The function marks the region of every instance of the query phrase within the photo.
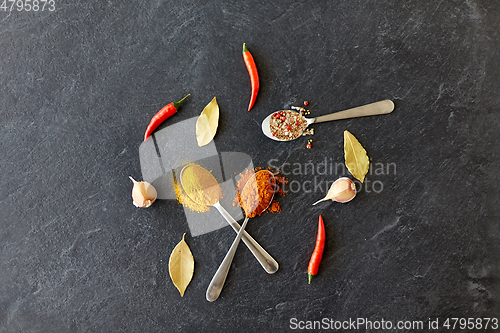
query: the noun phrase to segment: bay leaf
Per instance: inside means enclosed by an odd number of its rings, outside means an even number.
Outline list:
[[[344,144],[345,162],[346,166],[351,174],[362,183],[363,183],[366,174],[367,174],[369,167],[369,159],[367,155],[366,151],[356,138],[351,133],[346,130],[344,133]]]
[[[196,124],[196,134],[198,145],[201,147],[208,144],[212,141],[216,133],[218,125],[219,115],[219,107],[217,103],[215,96],[212,101],[206,106],[198,118]]]
[[[184,233],[181,241],[176,245],[171,254],[169,261],[169,273],[173,283],[179,291],[182,297],[183,297],[185,290],[189,284],[192,278],[194,270],[194,259],[190,249],[184,239],[185,235]]]

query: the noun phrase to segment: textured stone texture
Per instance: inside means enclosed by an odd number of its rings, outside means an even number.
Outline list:
[[[372,320],[423,320],[453,317],[500,317],[500,225],[499,194],[500,90],[500,4],[495,0],[445,1],[234,1],[230,3],[177,1],[109,1],[57,2],[55,12],[0,12],[0,213],[0,332],[76,332],[273,331],[289,331],[290,319],[307,320],[365,318]],[[197,116],[215,95],[222,113],[215,141],[218,151],[248,153],[256,166],[282,166],[291,184],[288,196],[280,199],[284,212],[254,218],[246,228],[281,265],[277,274],[267,275],[244,246],[240,246],[220,298],[214,304],[205,301],[205,289],[236,234],[228,227],[191,238],[182,206],[173,200],[160,200],[147,210],[132,206],[130,176],[140,178],[139,147],[149,120],[163,105],[178,100],[189,92],[191,96],[165,126]],[[394,100],[397,109],[390,115],[316,124],[312,150],[304,149],[307,138],[284,144],[271,141],[260,132],[260,121],[271,112],[307,101],[313,117],[387,98]],[[326,193],[326,183],[343,175],[343,130],[348,129],[365,147],[372,161],[372,172],[359,195],[349,204],[324,203],[310,206]],[[184,234],[196,260],[194,278],[182,299],[170,280],[167,266],[170,252]],[[324,217],[327,235],[326,249],[318,276],[308,286],[306,268],[315,240],[318,214]],[[250,84],[240,51],[245,41],[258,66],[262,86],[254,108],[247,113]]]

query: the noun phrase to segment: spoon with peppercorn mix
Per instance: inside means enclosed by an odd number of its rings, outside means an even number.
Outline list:
[[[271,139],[278,141],[291,141],[303,135],[307,127],[311,124],[336,120],[391,113],[394,109],[394,104],[390,99],[377,102],[353,108],[314,118],[305,118],[301,113],[290,110],[284,110],[275,112],[266,117],[262,123],[262,130],[265,135]]]

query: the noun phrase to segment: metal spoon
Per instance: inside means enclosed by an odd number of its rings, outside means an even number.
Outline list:
[[[211,302],[215,301],[219,296],[223,287],[235,253],[249,219],[249,215],[255,212],[259,205],[255,207],[243,207],[246,217],[242,226],[221,264],[215,274],[208,287],[206,294],[206,299]],[[268,202],[264,202],[264,210],[256,212],[259,214],[266,210],[270,205],[273,199],[275,191],[276,182],[273,174],[266,170],[261,170],[252,176],[246,183],[242,191],[242,197],[245,192],[251,191],[250,185],[255,185],[256,183],[250,181],[260,173],[267,172],[273,181],[273,193]],[[258,189],[256,193],[259,193]]]
[[[305,118],[307,123],[307,128],[310,124],[343,119],[375,115],[386,114],[391,113],[394,109],[394,104],[390,99],[381,101],[361,106],[314,118]],[[276,112],[273,112],[262,121],[262,130],[265,135],[271,139],[278,141],[290,141],[300,137],[303,133],[294,138],[287,140],[277,138],[271,133],[270,124],[271,116]],[[294,111],[286,110],[287,111],[298,113]]]
[[[242,235],[242,239],[248,248],[266,271],[267,273],[272,274],[278,270],[279,266],[275,259],[263,248],[245,231],[244,231]],[[240,225],[236,222],[232,216],[223,208],[219,201],[218,201],[210,205],[216,208],[225,219],[231,226],[237,234],[241,229]],[[182,178],[183,180],[183,174],[187,168],[194,167],[199,167],[198,173],[199,172],[207,173],[217,184],[217,181],[210,172],[198,166],[188,165],[183,168],[180,173],[180,179],[181,185],[186,192],[187,195],[194,201],[192,193],[191,194],[187,191],[183,185]],[[205,204],[202,202],[197,202],[199,204]]]

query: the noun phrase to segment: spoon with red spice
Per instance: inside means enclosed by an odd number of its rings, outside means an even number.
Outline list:
[[[271,205],[276,189],[276,181],[273,173],[267,170],[260,170],[251,177],[246,183],[241,192],[241,204],[246,216],[243,224],[225,257],[211,281],[206,292],[206,299],[211,302],[215,301],[219,296],[224,284],[230,267],[237,248],[249,219],[259,215],[267,209]]]
[[[290,110],[285,110],[274,112],[265,118],[262,123],[262,130],[265,135],[271,139],[278,141],[290,141],[302,136],[306,129],[310,124],[336,120],[391,113],[394,109],[394,104],[390,99],[381,101],[318,117],[314,118],[305,118],[301,113]]]

